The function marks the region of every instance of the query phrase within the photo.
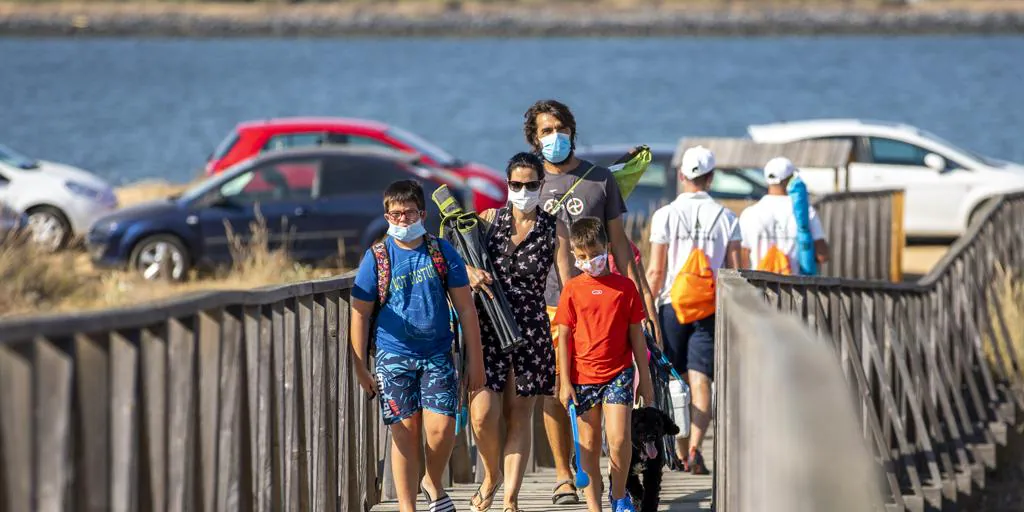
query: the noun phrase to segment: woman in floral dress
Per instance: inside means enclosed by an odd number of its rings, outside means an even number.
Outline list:
[[[495,271],[493,276],[479,269],[469,268],[471,286],[490,295],[488,284],[499,281],[511,307],[525,342],[506,355],[501,352],[498,337],[489,321],[481,321],[486,386],[471,398],[472,425],[484,470],[481,486],[471,500],[471,509],[481,512],[489,510],[503,479],[505,486],[503,512],[518,512],[517,501],[530,450],[533,413],[537,395],[554,395],[555,385],[555,355],[544,297],[546,280],[552,265],[556,265],[562,281],[569,279],[571,262],[567,227],[538,206],[544,175],[542,161],[532,153],[520,153],[511,158],[506,169],[509,189],[509,204],[502,209],[483,211],[487,250]],[[504,446],[498,428],[503,415],[506,427]]]

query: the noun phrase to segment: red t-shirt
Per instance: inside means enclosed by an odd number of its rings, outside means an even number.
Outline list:
[[[554,323],[570,327],[572,334],[572,343],[568,346],[570,362],[570,379],[573,384],[602,384],[610,381],[626,368],[632,365],[632,351],[629,339],[629,325],[639,323],[645,318],[640,295],[630,279],[614,273],[596,278],[584,273],[568,281],[562,291]]]

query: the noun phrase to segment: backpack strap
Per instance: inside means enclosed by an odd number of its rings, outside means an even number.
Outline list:
[[[562,196],[557,202],[550,213],[554,214],[560,211],[564,203],[569,196],[580,183],[585,180],[585,179],[596,166],[596,164],[592,164],[584,174],[580,178],[576,180],[573,184]]]
[[[426,244],[428,253],[430,256],[434,267],[441,280],[444,289],[448,291],[448,265],[440,246],[439,239],[431,235],[426,235],[424,240]]]
[[[691,223],[690,235],[695,247],[701,247],[701,245],[698,236],[700,229],[700,224],[699,213],[701,204],[699,203],[694,206],[692,213],[693,219]],[[725,210],[725,207],[720,206],[720,207],[714,218],[708,227],[709,234],[721,217]]]
[[[389,294],[389,290],[391,274],[391,269],[390,260],[386,246],[385,241],[374,243],[371,249],[376,262],[377,288],[377,301],[374,308],[378,309],[388,302]]]

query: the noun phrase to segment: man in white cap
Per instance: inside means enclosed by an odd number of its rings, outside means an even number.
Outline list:
[[[711,419],[711,383],[714,365],[714,278],[721,267],[739,268],[741,239],[737,218],[734,213],[712,199],[707,192],[713,180],[715,163],[713,152],[698,145],[686,150],[681,161],[679,173],[683,192],[671,203],[657,210],[651,220],[651,253],[647,276],[652,293],[656,296],[666,355],[674,367],[688,377],[691,393],[691,426],[689,438],[677,438],[676,451],[686,470],[694,474],[708,474],[701,450],[702,441]]]
[[[798,229],[792,198],[787,194],[787,188],[797,169],[788,158],[776,157],[766,163],[763,170],[769,193],[755,204],[744,210],[740,217],[740,226],[742,234],[742,263],[752,269],[799,276],[797,233]],[[814,243],[815,256],[819,264],[827,262],[829,249],[820,220],[814,208],[809,207],[809,227]]]

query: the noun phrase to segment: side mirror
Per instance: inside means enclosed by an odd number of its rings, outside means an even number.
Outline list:
[[[946,169],[946,160],[941,156],[934,153],[930,153],[925,156],[924,161],[925,165],[929,168],[937,172],[944,172]]]

